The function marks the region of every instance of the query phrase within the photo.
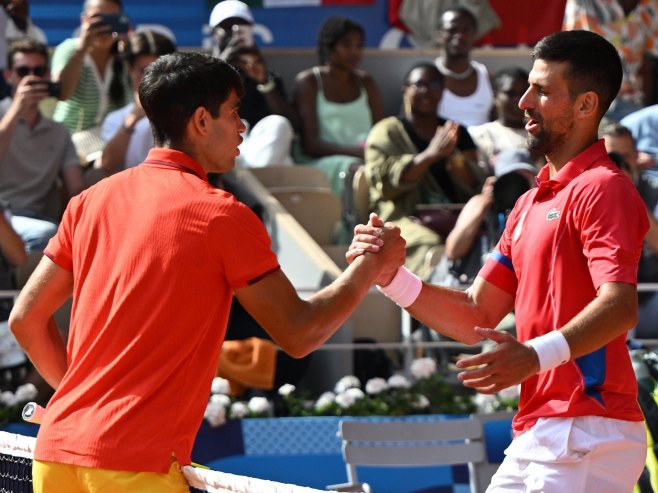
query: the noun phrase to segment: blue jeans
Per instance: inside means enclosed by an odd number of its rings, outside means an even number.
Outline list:
[[[54,236],[57,230],[57,225],[49,220],[42,218],[30,217],[22,215],[13,215],[11,223],[12,227],[24,241],[27,254],[37,251],[44,250],[50,238]]]

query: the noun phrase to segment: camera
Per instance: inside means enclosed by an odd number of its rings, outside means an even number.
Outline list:
[[[511,210],[514,206],[519,197],[530,189],[530,185],[527,178],[518,172],[510,172],[497,178],[493,185],[494,207],[496,211],[505,213]]]
[[[38,80],[34,81],[30,81],[28,85],[37,85],[46,86],[50,97],[58,98],[61,91],[61,87],[60,83],[51,81],[41,81]]]
[[[112,33],[123,34],[128,33],[130,26],[130,20],[126,14],[122,13],[114,13],[110,14],[98,14],[102,21],[102,25],[109,26]]]

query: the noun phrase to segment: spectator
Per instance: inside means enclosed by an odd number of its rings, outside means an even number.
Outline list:
[[[48,83],[50,79],[47,47],[33,40],[27,39],[13,43],[10,47],[4,76],[10,87],[11,97],[5,98],[0,104],[0,198],[8,202],[13,210],[12,226],[22,237],[28,252],[42,250],[56,230],[57,212],[49,210],[49,198],[56,189],[57,181],[60,177],[67,197],[72,197],[83,189],[82,169],[66,127],[43,116],[39,109],[39,102],[49,96]]]
[[[7,52],[7,47],[10,43],[19,39],[28,38],[34,39],[47,45],[47,39],[43,30],[33,24],[29,16],[29,4],[28,0],[3,0],[0,7],[0,69],[4,71]],[[0,77],[0,98],[5,97],[7,90],[6,82],[3,77]]]
[[[563,30],[583,29],[599,34],[611,42],[618,51],[624,68],[622,85],[619,94],[606,114],[606,118],[618,122],[625,116],[645,106],[653,91],[653,75],[649,56],[658,56],[658,45],[656,41],[658,34],[658,8],[653,0],[567,0],[563,26]]]
[[[528,73],[523,69],[516,67],[503,68],[493,78],[494,102],[497,116],[496,120],[479,125],[468,127],[469,132],[478,147],[479,164],[481,168],[493,173],[493,166],[496,155],[503,150],[525,147],[527,135],[525,128],[525,117],[523,111],[518,106],[519,101],[527,89],[528,85]]]
[[[130,86],[123,60],[117,53],[119,40],[123,35],[115,36],[104,21],[102,16],[108,14],[118,14],[122,12],[122,0],[86,0],[84,3],[79,36],[65,40],[55,48],[52,62],[54,79],[61,83],[60,99],[55,108],[53,119],[64,124],[72,135],[78,153],[85,162],[92,162],[99,156],[104,144],[100,135],[100,125],[107,112],[121,108],[130,102],[131,94]]]
[[[490,121],[493,102],[493,94],[488,70],[484,64],[471,60],[470,55],[476,40],[477,28],[477,18],[466,8],[456,8],[444,12],[441,18],[439,34],[439,43],[444,52],[444,56],[436,59],[436,65],[445,77],[445,86],[444,93],[438,108],[438,113],[441,117],[458,122],[466,127],[483,124]]]
[[[625,116],[620,123],[631,131],[633,137],[638,151],[638,166],[642,169],[650,169],[655,167],[658,156],[658,105],[651,105]]]
[[[380,94],[375,81],[366,73],[358,69],[362,57],[365,33],[361,26],[344,17],[334,16],[327,19],[320,28],[318,42],[319,65],[298,74],[295,81],[294,102],[301,119],[301,137],[302,151],[294,154],[296,162],[313,165],[326,172],[335,191],[340,195],[343,190],[342,175],[363,160],[365,140],[373,124],[382,119],[384,115]]]
[[[470,285],[502,235],[507,218],[517,199],[524,193],[535,186],[535,176],[538,171],[527,148],[511,148],[501,151],[496,157],[496,176],[487,178],[480,194],[471,197],[460,212],[454,227],[446,238],[444,256],[432,276],[431,283],[446,286]]]
[[[213,29],[214,53],[217,57],[226,60],[239,70],[243,78],[245,92],[240,109],[240,114],[247,127],[236,164],[247,167],[260,167],[276,164],[292,164],[291,146],[295,133],[294,128],[298,126],[296,113],[287,98],[282,79],[275,73],[267,69],[266,61],[253,41],[253,15],[248,6],[239,0],[225,0],[218,3],[213,10],[210,17],[210,24]]]
[[[399,226],[407,242],[407,267],[422,277],[427,277],[429,273],[425,260],[428,250],[442,242],[438,225],[427,222],[421,225],[416,208],[420,204],[466,202],[481,185],[483,178],[478,175],[476,147],[466,129],[457,123],[437,117],[436,108],[441,98],[444,77],[432,63],[422,63],[413,67],[407,75],[403,89],[404,115],[397,117],[389,117],[376,124],[368,136],[365,153],[365,164],[366,174],[370,182],[370,196],[371,208],[385,221],[389,221]]]
[[[21,373],[24,373],[27,359],[8,327],[7,320],[13,304],[13,297],[0,298],[0,391],[14,390],[21,378]],[[16,289],[14,269],[22,265],[26,260],[25,247],[21,238],[11,227],[11,213],[6,203],[0,200],[0,290],[11,290]]]
[[[638,282],[653,283],[658,282],[658,173],[641,169],[638,162],[639,155],[632,135],[629,129],[618,123],[613,123],[606,126],[600,131],[605,142],[606,150],[611,154],[619,158],[619,164],[621,168],[627,167],[630,172],[630,177],[634,183],[647,208],[647,213],[649,220],[649,231],[646,235],[638,269]],[[639,292],[638,297],[638,322],[634,331],[635,338],[658,338],[658,328],[655,323],[658,318],[658,292]]]
[[[123,169],[135,166],[144,161],[149,151],[153,146],[153,138],[150,125],[135,90],[133,101],[122,108],[109,113],[104,119],[102,127],[102,137],[105,142],[105,146],[100,160],[100,167],[109,174],[114,173]],[[161,56],[175,51],[176,47],[173,41],[165,35],[149,30],[140,30],[131,34],[122,54],[127,62],[128,70],[133,88],[138,87],[147,66]]]

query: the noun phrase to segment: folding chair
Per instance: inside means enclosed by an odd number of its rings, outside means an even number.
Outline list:
[[[357,475],[357,466],[399,467],[468,464],[471,493],[478,493],[478,483],[474,465],[484,460],[485,452],[481,422],[475,417],[460,419],[451,419],[440,422],[384,422],[340,421],[340,431],[343,441],[343,456],[346,466],[348,482],[343,484],[329,485],[328,489],[341,492],[362,493],[372,493],[370,486],[359,481]]]

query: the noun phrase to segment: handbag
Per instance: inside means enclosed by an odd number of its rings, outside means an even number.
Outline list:
[[[83,165],[88,166],[101,156],[105,143],[101,136],[101,126],[99,125],[80,131],[74,132],[71,137],[77,153]]]

